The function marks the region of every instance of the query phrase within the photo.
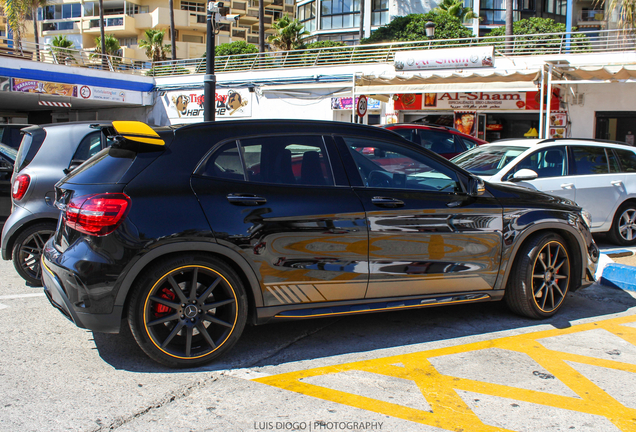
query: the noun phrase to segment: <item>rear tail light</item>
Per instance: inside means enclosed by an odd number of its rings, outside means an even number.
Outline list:
[[[26,193],[30,184],[30,175],[22,174],[17,177],[12,186],[12,198],[16,200],[21,200]]]
[[[93,195],[83,196],[72,199],[66,207],[65,216],[67,226],[78,231],[89,235],[98,236],[103,236],[111,233],[121,224],[127,215],[131,205],[131,201],[129,197],[122,193],[106,193]]]

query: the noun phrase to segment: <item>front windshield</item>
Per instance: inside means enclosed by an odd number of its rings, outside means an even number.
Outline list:
[[[6,156],[14,162],[16,160],[17,154],[17,150],[13,148],[3,144],[0,144],[0,153]]]
[[[497,145],[498,146],[480,146],[472,149],[452,159],[451,161],[462,168],[476,175],[489,176],[496,174],[505,166],[527,149],[526,147]]]

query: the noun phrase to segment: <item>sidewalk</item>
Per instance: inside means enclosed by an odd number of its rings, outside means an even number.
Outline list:
[[[599,264],[599,269],[596,274],[597,281],[603,285],[636,292],[636,247],[623,247],[607,244],[601,239],[595,239],[601,250],[601,256]]]

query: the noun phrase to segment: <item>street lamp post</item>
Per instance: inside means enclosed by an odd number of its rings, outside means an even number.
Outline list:
[[[214,73],[215,63],[215,36],[217,32],[216,23],[221,21],[230,22],[237,22],[239,18],[239,14],[222,15],[221,10],[224,6],[224,2],[217,2],[209,1],[207,8],[207,26],[206,49],[206,72],[204,78],[204,99],[203,103],[204,111],[204,121],[215,121],[216,78]]]
[[[204,121],[215,121],[215,107],[214,107],[216,88],[216,78],[214,74],[215,52],[215,13],[219,13],[219,2],[208,2],[207,13],[207,26],[206,49],[206,70],[204,78]]]
[[[428,38],[433,38],[434,36],[436,24],[432,21],[428,21],[425,25],[425,29],[426,35]]]

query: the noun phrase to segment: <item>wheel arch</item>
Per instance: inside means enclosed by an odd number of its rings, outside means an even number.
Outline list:
[[[13,248],[15,244],[16,239],[26,230],[35,225],[42,223],[51,223],[57,226],[58,218],[52,218],[47,217],[41,218],[32,219],[19,226],[9,237],[6,244],[6,260],[13,260]]]
[[[535,237],[544,233],[548,232],[560,235],[564,239],[569,254],[572,261],[571,263],[573,270],[571,274],[577,277],[571,277],[569,290],[572,292],[579,288],[582,280],[586,277],[584,263],[587,253],[584,245],[577,240],[577,236],[580,237],[576,229],[570,226],[559,223],[544,223],[535,226],[527,230],[520,234],[520,238],[516,239],[515,244],[510,252],[508,257],[504,259],[506,263],[504,274],[500,284],[497,284],[497,288],[504,290],[508,284],[508,280],[522,246]]]
[[[248,301],[248,321],[255,324],[256,314],[256,308],[264,306],[259,282],[256,273],[245,258],[235,251],[216,243],[202,242],[188,242],[163,245],[151,250],[134,263],[122,281],[115,300],[115,306],[121,306],[123,315],[128,313],[129,302],[131,289],[142,274],[144,270],[159,260],[169,257],[196,253],[205,254],[220,259],[234,270],[245,287]]]

